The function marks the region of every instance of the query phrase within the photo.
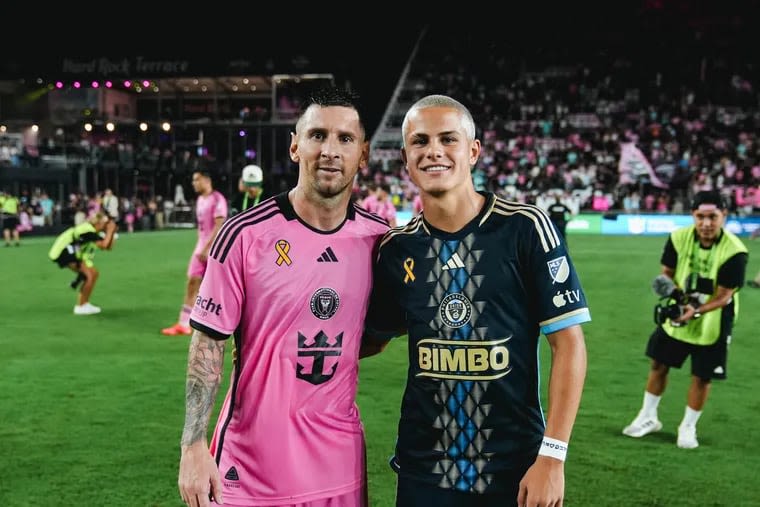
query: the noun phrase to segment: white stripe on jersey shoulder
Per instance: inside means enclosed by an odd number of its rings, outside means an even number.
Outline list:
[[[487,219],[493,211],[494,208],[496,204],[499,199],[498,198],[494,196],[494,197],[491,201],[488,209],[481,220],[478,225],[482,227],[483,224]]]
[[[508,216],[519,214],[530,218],[533,222],[545,253],[548,252],[559,246],[560,242],[558,235],[549,218],[545,211],[537,206],[523,203],[508,201],[497,197],[493,208],[493,212],[501,215]],[[487,219],[487,213],[483,220]]]
[[[419,214],[412,218],[407,224],[393,228],[392,228],[385,233],[380,243],[379,248],[382,248],[391,239],[396,236],[404,234],[415,234],[422,227],[429,233],[424,225],[421,214]]]

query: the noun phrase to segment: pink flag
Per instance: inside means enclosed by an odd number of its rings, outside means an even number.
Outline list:
[[[619,185],[634,184],[639,176],[647,176],[652,185],[659,188],[667,189],[669,185],[659,179],[651,165],[638,147],[637,148],[633,142],[621,143],[621,154],[619,162]]]

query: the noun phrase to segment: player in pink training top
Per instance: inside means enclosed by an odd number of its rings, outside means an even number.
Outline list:
[[[195,330],[190,344],[186,399],[186,413],[178,484],[184,502],[193,506],[208,506],[211,500],[235,506],[361,507],[367,504],[363,429],[355,399],[358,381],[358,354],[370,288],[373,252],[388,223],[350,202],[351,185],[360,165],[367,163],[369,145],[353,96],[336,88],[314,94],[298,121],[290,145],[290,158],[300,166],[297,186],[229,219],[220,231],[210,252],[208,269],[192,312],[191,325]],[[234,337],[235,351],[229,392],[224,400],[210,446],[206,440],[207,426],[221,380],[225,343],[230,334]]]
[[[180,335],[190,335],[192,331],[189,326],[190,314],[206,269],[208,256],[212,243],[228,214],[227,201],[221,193],[213,189],[212,181],[209,173],[203,169],[193,172],[192,181],[193,187],[198,196],[196,202],[196,216],[198,228],[198,238],[188,265],[188,280],[183,305],[180,311],[177,323],[161,330],[162,334],[171,336]]]
[[[373,191],[362,203],[363,208],[381,217],[387,221],[391,227],[396,227],[397,223],[397,214],[395,206],[392,201],[390,185],[383,183],[373,186]]]

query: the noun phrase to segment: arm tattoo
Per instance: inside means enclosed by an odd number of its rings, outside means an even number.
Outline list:
[[[185,422],[181,442],[181,446],[187,446],[201,439],[205,439],[209,421],[221,380],[224,358],[225,341],[215,340],[200,331],[195,330],[189,348],[186,388],[186,411]]]

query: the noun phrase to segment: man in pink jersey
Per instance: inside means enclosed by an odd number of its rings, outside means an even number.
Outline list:
[[[198,226],[198,238],[188,265],[188,280],[183,305],[180,311],[177,323],[161,330],[162,334],[171,336],[182,335],[190,335],[192,331],[189,326],[190,314],[206,269],[209,253],[212,243],[228,214],[227,200],[219,191],[214,190],[210,174],[204,170],[199,170],[193,173],[192,182],[193,187],[198,196],[196,202],[196,218]]]
[[[195,330],[190,344],[185,415],[178,486],[186,505],[208,506],[211,500],[233,506],[366,507],[365,455],[363,429],[355,399],[358,381],[358,353],[370,288],[373,252],[388,223],[350,202],[351,185],[360,165],[368,161],[368,140],[352,95],[334,88],[312,95],[292,134],[289,157],[300,166],[297,187],[264,201],[225,222],[210,251],[208,268],[192,311],[191,327]],[[234,359],[229,392],[224,400],[210,446],[206,441],[207,427],[221,379],[226,338],[234,335]]]
[[[390,227],[396,227],[397,223],[396,213],[396,209],[392,201],[390,186],[386,182],[373,187],[373,190],[362,203],[362,207],[371,212],[383,218],[389,223]]]

